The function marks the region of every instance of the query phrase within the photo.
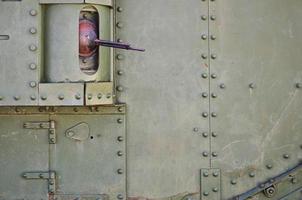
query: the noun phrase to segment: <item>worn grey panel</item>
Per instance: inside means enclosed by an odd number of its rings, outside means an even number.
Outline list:
[[[201,23],[200,16],[208,10],[207,6],[202,6],[200,0],[146,0],[142,1],[132,0],[118,0],[116,4],[124,11],[116,13],[117,19],[116,23],[121,27],[116,29],[116,37],[139,47],[146,48],[146,53],[116,51],[118,55],[116,65],[117,71],[122,71],[123,75],[118,77],[117,84],[124,87],[124,91],[118,94],[119,101],[127,103],[128,113],[127,129],[128,139],[128,164],[127,189],[130,197],[142,197],[155,198],[172,196],[186,192],[200,192],[200,169],[209,167],[209,157],[202,157],[202,151],[209,151],[209,137],[203,137],[201,133],[208,132],[208,118],[202,118],[202,112],[208,112],[208,98],[202,98],[201,93],[208,90],[208,79],[202,79],[201,74],[208,71],[207,61],[201,60],[200,54],[208,49],[207,41],[201,41],[201,35],[207,32],[207,23]]]
[[[40,0],[38,1],[42,4],[59,4],[74,3],[83,3],[86,1],[82,0]]]
[[[218,152],[218,158],[212,158],[213,167],[221,168],[223,174],[223,198],[226,198],[255,186],[269,177],[278,175],[287,168],[295,165],[302,156],[300,147],[302,139],[301,131],[302,127],[302,103],[301,99],[302,91],[295,86],[297,82],[302,82],[302,55],[302,26],[300,22],[302,15],[302,2],[298,0],[283,1],[279,0],[256,1],[240,0],[210,2],[210,16],[215,15],[217,20],[210,20],[210,33],[217,37],[216,41],[211,41],[210,46],[211,53],[216,54],[217,58],[211,60],[210,66],[211,72],[216,74],[217,78],[211,80],[211,91],[219,96],[211,101],[211,111],[217,113],[217,117],[211,120],[211,131],[217,132],[218,137],[211,140],[212,151]],[[226,85],[225,91],[219,88],[220,82]],[[237,185],[231,185],[231,179],[237,179]]]
[[[0,156],[0,199],[11,200],[21,199],[28,200],[36,200],[47,199],[48,187],[46,180],[25,180],[22,176],[23,172],[36,171],[48,171],[48,161],[49,157],[48,150],[48,129],[40,130],[23,129],[23,123],[31,121],[48,121],[48,115],[42,115],[29,116],[25,115],[0,115],[0,149],[1,147]]]
[[[40,78],[41,52],[41,24],[40,26],[41,11],[38,2],[35,0],[29,0],[25,1],[12,2],[4,1],[0,1],[0,11],[1,15],[0,22],[0,35],[6,35],[10,38],[7,40],[0,40],[0,99],[0,106],[7,105],[37,105],[38,103],[37,99],[38,93],[37,83],[39,82]]]
[[[126,192],[125,164],[125,119],[123,115],[52,115],[50,119],[56,121],[57,144],[51,145],[50,154],[51,152],[50,168],[57,172],[57,194],[87,195],[104,194],[109,195],[113,200],[120,194],[124,197]],[[85,123],[88,125],[89,137],[83,140],[77,140],[67,136],[67,130],[81,123]],[[118,151],[122,151],[122,155],[118,155]]]

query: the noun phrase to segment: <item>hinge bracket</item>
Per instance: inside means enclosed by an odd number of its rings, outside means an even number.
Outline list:
[[[51,120],[52,121],[30,122],[25,122],[23,125],[24,128],[27,129],[48,129],[49,140],[49,144],[55,144],[56,142],[55,124],[55,121]]]
[[[54,194],[56,190],[56,172],[54,171],[50,171],[48,172],[26,172],[22,174],[22,177],[25,179],[46,179],[48,182],[48,191],[50,194]]]

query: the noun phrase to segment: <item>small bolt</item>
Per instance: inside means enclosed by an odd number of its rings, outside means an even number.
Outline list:
[[[41,98],[43,100],[47,100],[47,96],[46,95],[42,95]]]
[[[123,28],[123,26],[124,26],[122,22],[117,22],[116,25],[118,28]]]
[[[123,10],[123,8],[121,7],[117,7],[117,11],[120,12],[124,11]]]
[[[207,132],[204,132],[202,133],[203,137],[206,137],[204,138],[208,137],[208,133]]]
[[[37,29],[33,27],[32,26],[29,30],[30,33],[33,34],[37,33]]]
[[[123,120],[122,119],[118,119],[117,121],[119,124],[123,123]]]
[[[207,35],[205,34],[204,34],[200,37],[204,40],[206,40],[207,39]]]
[[[50,143],[55,143],[55,142],[54,138],[50,138]]]
[[[206,177],[210,176],[209,175],[209,173],[207,172],[203,172],[203,176]]]
[[[212,117],[217,117],[217,113],[213,112],[211,114]]]
[[[212,132],[212,137],[217,137],[219,135],[215,132]]]
[[[123,60],[124,58],[125,57],[121,54],[119,54],[115,57],[119,60]]]
[[[18,107],[16,107],[15,110],[17,112],[21,112],[21,109]]]
[[[82,63],[87,63],[87,60],[86,59],[82,59]]]
[[[117,42],[122,43],[123,41],[123,40],[119,38],[118,37]]]
[[[20,101],[21,97],[17,95],[15,97],[14,95],[14,100],[18,101],[19,99]]]
[[[205,196],[208,196],[209,194],[209,193],[205,191],[206,192],[203,192],[204,197]]]
[[[98,99],[101,99],[102,98],[102,94],[100,92],[97,96]]]
[[[208,96],[209,95],[205,92],[203,92],[202,95],[203,98],[207,98]]]
[[[237,183],[238,182],[234,179],[232,179],[231,182],[232,185],[236,185]]]
[[[202,75],[202,78],[206,79],[208,76],[206,73],[202,73],[201,77]]]
[[[39,174],[39,178],[44,178],[44,175],[43,174]]]
[[[217,172],[213,172],[213,176],[216,177],[218,177],[219,173]]]
[[[217,95],[214,93],[211,94],[212,98],[217,98]]]
[[[256,86],[254,83],[250,83],[249,86],[250,89],[254,89]]]
[[[273,167],[273,165],[272,164],[268,164],[266,165],[267,169],[272,169]]]
[[[23,174],[22,176],[23,178],[27,178],[28,177],[27,174]]]
[[[92,98],[92,94],[88,94],[87,98],[89,99],[87,100],[91,100]]]
[[[300,89],[301,87],[302,89],[302,83],[297,83],[296,86],[296,88]]]
[[[120,143],[121,142],[124,140],[123,136],[118,136],[117,139]]]
[[[123,107],[119,107],[118,110],[119,112],[123,112],[124,111]]]
[[[211,17],[211,20],[214,20],[212,21],[216,20],[216,16],[215,15],[211,15],[210,19]]]
[[[219,156],[218,155],[218,153],[216,152],[212,152],[212,156],[215,157]]]
[[[29,66],[29,67],[31,70],[35,70],[37,67],[37,65],[33,63],[32,62]]]
[[[31,10],[30,10],[29,14],[32,16],[36,16],[37,14],[37,10],[33,9]]]
[[[64,98],[65,98],[63,94],[60,94],[58,97],[59,100],[64,100]]]
[[[3,96],[0,96],[0,101],[1,101],[5,98]]]
[[[207,59],[207,55],[206,54],[202,54],[201,56],[203,59]]]
[[[68,131],[67,134],[68,137],[72,137],[75,133],[72,131]]]
[[[206,118],[208,117],[208,113],[207,112],[203,112],[202,115],[205,119]]]
[[[119,76],[123,75],[123,71],[122,70],[118,70],[117,73]]]
[[[33,44],[29,46],[29,50],[32,51],[36,51],[37,50],[37,46]]]
[[[216,36],[215,35],[211,35],[211,39],[214,40],[216,40]]]
[[[123,152],[122,151],[118,151],[117,154],[119,156],[123,156]]]
[[[30,99],[34,101],[35,99],[36,101],[36,96],[35,95],[31,95],[30,98]]]
[[[106,96],[107,99],[111,98],[111,93],[108,93]]]
[[[37,86],[37,83],[35,81],[31,81],[29,84],[30,87],[33,88]]]
[[[122,92],[124,90],[122,86],[118,86],[116,87],[117,91]]]
[[[79,100],[81,99],[81,95],[80,94],[76,94],[75,97],[78,101]]]
[[[123,174],[123,170],[122,169],[118,169],[117,172],[119,174]]]
[[[209,152],[205,151],[201,154],[205,157],[208,157],[208,153]]]
[[[122,194],[118,194],[117,198],[120,200],[123,199],[123,195]]]
[[[201,18],[203,20],[207,20],[207,16],[206,15],[202,15]]]
[[[198,128],[196,127],[194,128],[193,129],[194,132],[198,132]]]
[[[217,77],[217,76],[214,72],[212,75],[211,73],[211,78],[214,79],[218,78]]]
[[[254,172],[250,172],[249,175],[251,177],[255,177],[255,173]]]
[[[218,58],[217,57],[217,55],[215,54],[211,54],[211,58],[214,59]]]
[[[218,86],[222,89],[226,89],[224,88],[226,87],[224,83],[222,83]]]
[[[213,187],[215,188],[212,188],[213,193],[214,192],[218,192],[218,188],[217,187]]]
[[[288,159],[290,157],[289,154],[284,154],[283,157],[284,159]]]

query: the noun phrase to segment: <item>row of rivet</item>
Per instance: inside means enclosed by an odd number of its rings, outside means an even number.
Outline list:
[[[217,178],[219,177],[219,172],[215,171],[211,174],[212,177]],[[208,178],[210,176],[209,172],[206,171],[202,173],[203,177]],[[219,188],[217,187],[212,187],[212,191],[215,193],[219,192]],[[211,194],[207,191],[203,191],[203,196],[208,196]]]

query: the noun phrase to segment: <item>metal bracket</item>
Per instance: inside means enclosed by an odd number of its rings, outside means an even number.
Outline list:
[[[55,193],[56,189],[56,172],[54,171],[50,171],[48,172],[27,172],[23,173],[22,177],[25,179],[47,179],[48,181],[48,192],[51,194]]]
[[[26,129],[47,129],[50,131],[48,132],[49,138],[49,144],[55,144],[56,142],[55,124],[55,121],[51,121],[53,120],[46,122],[25,122],[23,126]]]
[[[221,175],[220,169],[201,169],[201,176],[200,180],[201,186],[201,200],[220,200],[221,198]]]

